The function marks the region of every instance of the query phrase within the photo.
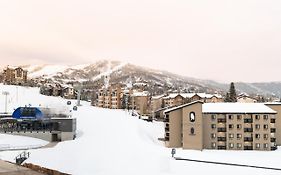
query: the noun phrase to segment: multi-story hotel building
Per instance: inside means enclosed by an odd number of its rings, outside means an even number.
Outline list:
[[[203,149],[213,149],[236,150],[275,150],[277,145],[281,145],[281,104],[245,103],[204,103],[200,101],[196,101],[191,103],[186,104],[166,110],[164,122],[165,122],[165,144],[167,147],[202,150]]]
[[[27,82],[27,71],[23,69],[20,67],[15,68],[7,67],[8,68],[4,69],[3,76],[3,82],[6,84],[15,84],[19,85],[23,84]]]
[[[98,107],[114,109],[120,109],[121,107],[121,87],[119,86],[113,87],[115,86],[111,86],[108,88],[104,88],[99,90],[98,101]]]

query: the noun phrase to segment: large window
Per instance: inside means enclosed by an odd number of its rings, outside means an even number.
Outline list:
[[[195,122],[195,112],[190,112],[189,116],[190,120],[190,122]]]

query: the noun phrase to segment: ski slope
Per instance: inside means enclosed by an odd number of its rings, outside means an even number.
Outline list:
[[[265,174],[270,175],[277,174],[281,174],[279,171],[219,165],[198,163],[194,162],[177,161],[171,158],[171,149],[165,148],[162,142],[158,141],[158,137],[163,137],[164,131],[164,124],[155,122],[149,123],[130,116],[127,112],[120,110],[114,110],[92,107],[89,103],[83,102],[83,106],[78,108],[78,111],[71,112],[73,116],[77,118],[77,137],[75,140],[62,142],[52,148],[37,149],[31,150],[31,157],[26,161],[32,163],[64,172],[77,175],[89,175],[96,174],[105,175],[120,174],[125,175],[138,174],[142,175],[159,174],[169,175],[174,174],[178,175],[183,174],[205,174],[224,173],[230,175],[243,174]],[[279,150],[267,152],[259,151],[232,151],[210,150],[197,151],[177,149],[176,157],[178,157],[202,160],[236,163],[281,168],[281,147]],[[27,88],[17,87],[20,92],[17,103],[12,93],[16,92],[16,87],[0,85],[0,91],[4,90],[11,90],[9,109],[15,108],[15,104],[37,104],[67,108],[65,100],[61,98],[43,96],[38,93],[38,89],[34,88]],[[21,152],[19,151],[6,151],[0,153],[0,158],[5,160],[14,161],[13,158]],[[4,96],[0,95],[0,111],[2,111],[3,97]]]

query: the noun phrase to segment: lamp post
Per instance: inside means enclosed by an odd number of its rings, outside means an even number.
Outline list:
[[[1,95],[5,95],[5,112],[7,115],[7,97],[9,94],[9,92],[5,91],[1,93],[3,94]]]

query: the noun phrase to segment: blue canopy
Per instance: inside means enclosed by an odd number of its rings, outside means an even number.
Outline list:
[[[20,107],[18,108],[13,112],[12,117],[16,119],[42,119],[44,116],[43,112],[41,112],[43,111],[39,109],[41,108],[35,107]]]

